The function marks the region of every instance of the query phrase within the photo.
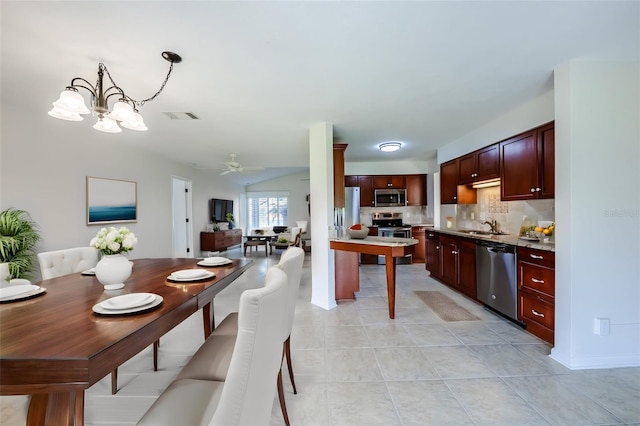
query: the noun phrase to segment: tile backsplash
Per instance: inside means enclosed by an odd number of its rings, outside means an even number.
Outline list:
[[[519,201],[512,201],[504,202],[500,200],[500,186],[477,189],[477,204],[441,205],[441,220],[440,227],[447,228],[447,217],[451,223],[451,228],[462,229],[489,229],[488,225],[481,223],[487,220],[496,220],[501,231],[511,234],[518,234],[524,216],[528,216],[535,223],[541,220],[550,221],[555,221],[555,204],[554,199]]]

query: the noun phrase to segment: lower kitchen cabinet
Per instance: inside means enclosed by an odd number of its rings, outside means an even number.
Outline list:
[[[554,341],[555,311],[555,252],[539,250],[529,248],[519,247],[517,251],[518,257],[518,284],[519,312],[518,319],[524,323],[528,331],[553,345]]]
[[[442,281],[454,289],[476,300],[476,275],[475,240],[463,237],[441,236],[440,240],[441,264],[441,271]]]
[[[425,227],[415,226],[412,229],[412,238],[418,240],[417,244],[414,248],[414,252],[412,256],[412,263],[425,263],[426,249],[425,244]]]
[[[425,269],[429,271],[432,277],[440,279],[441,275],[440,270],[440,243],[439,239],[440,237],[438,233],[433,231],[426,231],[425,236]]]

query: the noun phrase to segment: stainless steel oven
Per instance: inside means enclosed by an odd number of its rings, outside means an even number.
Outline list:
[[[378,236],[384,237],[407,238],[411,238],[411,226],[403,224],[403,214],[400,212],[376,212],[372,214],[372,224],[378,227]],[[410,255],[409,255],[395,259],[397,264],[411,264],[412,260],[412,256]],[[385,264],[385,256],[378,256],[378,264]]]

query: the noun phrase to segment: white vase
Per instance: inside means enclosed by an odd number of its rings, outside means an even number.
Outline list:
[[[132,266],[128,259],[120,254],[114,255],[104,255],[95,267],[95,273],[96,277],[101,284],[103,284],[105,290],[112,290],[119,289],[124,287],[124,282],[131,274]]]

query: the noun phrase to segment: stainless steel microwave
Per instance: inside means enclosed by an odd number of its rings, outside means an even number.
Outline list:
[[[406,189],[375,189],[374,192],[374,202],[376,207],[385,207],[406,206]]]

